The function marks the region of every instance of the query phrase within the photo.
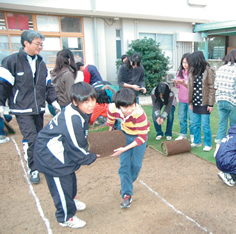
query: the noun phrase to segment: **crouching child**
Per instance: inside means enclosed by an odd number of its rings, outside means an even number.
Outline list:
[[[225,184],[229,186],[233,186],[235,185],[236,177],[236,124],[234,124],[228,131],[228,133],[221,141],[220,147],[219,148],[217,152],[216,150],[215,160],[216,158],[216,164],[219,170],[221,170],[218,174],[219,178],[221,178]]]
[[[80,228],[86,225],[85,221],[81,220],[75,216],[76,210],[83,210],[87,207],[83,202],[79,201],[76,196],[77,190],[77,184],[75,172],[79,169],[81,165],[88,165],[94,162],[99,155],[92,153],[87,150],[88,121],[89,119],[88,114],[92,113],[96,103],[96,92],[92,86],[84,82],[80,82],[73,85],[71,89],[70,95],[72,103],[68,105],[47,124],[39,133],[35,142],[34,155],[35,164],[38,171],[45,174],[45,177],[56,208],[56,216],[57,220],[61,226],[67,226],[73,228]]]
[[[120,155],[120,164],[119,173],[121,184],[121,189],[120,194],[124,200],[121,204],[121,208],[126,208],[130,207],[132,200],[131,196],[133,195],[133,183],[137,178],[139,173],[142,166],[142,162],[146,148],[148,137],[148,133],[150,124],[144,111],[140,105],[136,103],[136,94],[132,89],[128,88],[122,88],[116,92],[114,99],[114,103],[109,104],[107,116],[107,123],[109,126],[109,130],[111,131],[114,125],[116,119],[121,119],[121,129],[125,135],[126,141],[126,146],[115,149],[113,154],[110,156],[116,156]]]

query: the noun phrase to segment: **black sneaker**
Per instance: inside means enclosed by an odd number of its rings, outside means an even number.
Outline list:
[[[39,172],[36,170],[32,172],[31,171],[30,181],[31,183],[36,184],[40,182]]]
[[[129,208],[131,204],[132,200],[131,196],[129,195],[124,195],[124,198],[122,203],[121,204],[121,208]]]

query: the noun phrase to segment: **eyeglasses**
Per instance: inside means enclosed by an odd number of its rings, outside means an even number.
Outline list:
[[[45,45],[41,44],[32,42],[32,44],[34,44],[38,47],[44,48],[42,47]]]

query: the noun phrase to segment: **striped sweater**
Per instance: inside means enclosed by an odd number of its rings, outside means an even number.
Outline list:
[[[116,108],[115,103],[111,103],[108,108],[107,115],[107,123],[111,128],[114,124],[116,119],[121,119],[121,128],[126,134],[133,135],[137,135],[137,137],[135,140],[138,145],[140,145],[147,141],[147,135],[149,130],[150,124],[144,111],[140,105],[136,104],[135,110],[134,110],[132,114],[128,116],[124,116],[120,109]]]

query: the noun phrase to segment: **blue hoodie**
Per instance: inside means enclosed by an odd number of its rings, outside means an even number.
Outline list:
[[[236,174],[236,124],[234,124],[229,130],[227,135],[223,138],[218,151],[215,158],[216,158],[216,164],[218,168],[219,169],[223,172],[231,174]]]

